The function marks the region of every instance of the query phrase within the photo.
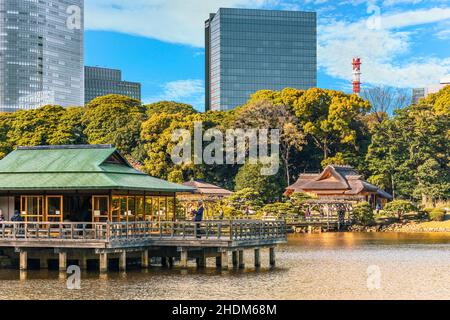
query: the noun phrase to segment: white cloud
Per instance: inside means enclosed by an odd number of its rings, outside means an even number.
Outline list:
[[[162,92],[160,95],[146,99],[144,99],[146,103],[149,103],[159,101],[182,101],[193,105],[197,107],[204,105],[204,98],[205,100],[204,92],[205,92],[203,80],[191,79],[186,80],[179,80],[173,81],[166,83],[162,86]]]
[[[86,2],[86,30],[103,30],[119,32],[147,37],[171,43],[185,44],[200,47],[204,46],[204,21],[208,18],[210,13],[215,12],[221,7],[260,7],[267,4],[274,3],[275,0],[164,0],[90,0]]]
[[[406,55],[411,53],[411,33],[399,29],[405,27],[437,22],[450,18],[450,9],[431,9],[427,10],[412,11],[395,14],[380,16],[381,22],[379,29],[368,28],[367,21],[363,20],[353,23],[337,21],[321,27],[319,37],[319,65],[327,74],[340,79],[351,79],[351,61],[353,57],[360,56],[363,60],[363,82],[378,85],[388,85],[402,87],[420,87],[435,83],[443,76],[450,73],[450,59],[424,58],[417,57],[402,61]]]

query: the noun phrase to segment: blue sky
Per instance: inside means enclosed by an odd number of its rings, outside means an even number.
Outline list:
[[[370,1],[352,0],[306,0],[302,1],[286,0],[86,0],[86,64],[122,69],[124,80],[141,82],[143,87],[143,102],[173,100],[192,104],[199,110],[204,110],[204,24],[209,12],[216,12],[219,7],[232,7],[318,11],[318,87],[351,91],[351,57],[360,55],[363,60],[363,86],[383,85],[406,88],[437,84],[442,77],[450,74],[450,0],[374,0]]]

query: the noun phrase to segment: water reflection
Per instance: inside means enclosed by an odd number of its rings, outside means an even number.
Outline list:
[[[82,272],[81,290],[67,290],[65,279],[60,278],[59,272],[39,271],[22,272],[7,270],[0,270],[0,296],[4,299],[215,299],[398,299],[450,299],[450,234],[332,234],[316,235],[295,235],[290,237],[289,244],[279,248],[277,255],[277,267],[273,270],[269,268],[269,258],[266,249],[261,252],[262,267],[257,270],[253,267],[254,255],[251,251],[245,253],[246,269],[216,270],[214,258],[208,261],[208,268],[197,271],[192,263],[184,270],[177,267],[172,269],[155,267],[142,271],[130,270],[126,273],[116,272],[101,274],[94,272]],[[380,290],[371,290],[367,287],[369,266],[376,266],[375,270],[380,270]]]

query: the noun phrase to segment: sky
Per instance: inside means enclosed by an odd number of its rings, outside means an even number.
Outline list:
[[[204,111],[204,22],[210,13],[215,12],[221,7],[254,8],[284,10],[317,11],[318,15],[318,87],[351,92],[351,59],[359,55],[363,60],[362,73],[363,88],[374,86],[389,86],[403,88],[421,87],[438,84],[440,79],[450,74],[450,0],[269,0],[85,0],[85,11],[86,36],[85,43],[86,65],[122,69],[124,80],[142,82],[142,99],[144,103],[167,100],[189,103],[200,111]]]

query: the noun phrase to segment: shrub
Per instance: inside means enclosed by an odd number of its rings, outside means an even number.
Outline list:
[[[445,217],[445,210],[443,209],[437,208],[433,210],[429,213],[430,220],[435,221],[444,221]]]
[[[417,212],[418,210],[417,208],[412,202],[404,200],[396,200],[387,204],[384,210],[398,217],[398,219],[402,219],[403,215],[407,213],[415,211]]]
[[[355,223],[360,224],[366,226],[374,223],[374,213],[372,208],[368,202],[361,202],[354,206],[353,211],[353,215]]]

